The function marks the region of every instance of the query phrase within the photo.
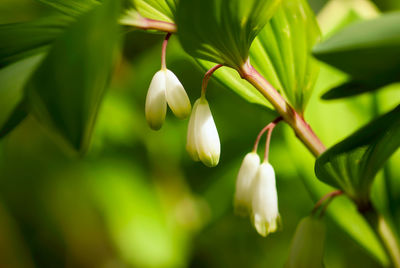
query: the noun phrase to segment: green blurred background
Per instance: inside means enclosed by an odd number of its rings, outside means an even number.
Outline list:
[[[124,43],[122,56],[101,109],[89,153],[84,157],[76,156],[68,150],[33,118],[28,118],[15,130],[0,142],[0,267],[282,267],[286,260],[292,236],[299,220],[310,212],[313,204],[301,177],[314,175],[312,157],[303,150],[287,126],[280,125],[274,133],[270,157],[276,171],[280,210],[283,221],[283,230],[266,238],[260,237],[252,227],[249,220],[233,215],[232,201],[236,176],[242,158],[251,149],[258,131],[276,116],[261,108],[250,104],[213,81],[209,84],[208,97],[221,140],[222,152],[220,164],[212,170],[192,161],[185,151],[187,121],[182,121],[169,114],[161,131],[155,132],[148,128],[144,115],[144,102],[148,86],[153,75],[159,69],[162,35],[134,31],[127,34]],[[306,116],[328,147],[340,140],[379,113],[393,108],[399,101],[398,86],[391,86],[376,94],[329,102],[320,100],[319,96],[333,84],[343,79],[343,75],[325,67],[322,73]],[[380,267],[378,263],[327,217],[328,230],[325,257],[325,267]],[[172,37],[167,54],[168,67],[180,78],[192,101],[199,96],[203,72],[182,50],[176,37]],[[0,5],[0,23],[27,21],[54,12],[32,0],[1,0]],[[388,0],[375,2],[383,11],[400,8],[399,0]],[[321,0],[313,0],[309,2],[317,13],[326,2]],[[399,174],[399,166],[392,165],[391,173]],[[398,163],[400,156],[398,152],[391,160]]]

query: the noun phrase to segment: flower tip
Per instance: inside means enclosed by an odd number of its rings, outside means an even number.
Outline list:
[[[264,219],[257,214],[256,213],[253,217],[253,224],[256,230],[261,236],[266,237],[271,233],[273,233],[279,230],[281,226],[281,220],[280,215],[270,221]]]
[[[166,96],[167,102],[172,111],[177,118],[181,119],[185,119],[190,115],[191,111],[191,104],[187,94],[183,86],[179,80],[173,72],[167,69],[165,70],[166,84]]]
[[[219,161],[220,154],[211,154],[203,155],[205,154],[200,154],[199,157],[202,163],[208,167],[214,167],[218,165]]]

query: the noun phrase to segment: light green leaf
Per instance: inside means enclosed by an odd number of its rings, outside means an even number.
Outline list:
[[[319,65],[310,55],[311,50],[314,45],[320,38],[320,32],[314,15],[306,1],[302,0],[286,0],[282,4],[270,22],[261,31],[254,41],[250,51],[250,58],[252,63],[280,93],[285,94],[290,103],[299,111],[303,111],[311,93],[319,73]],[[232,90],[251,103],[256,103],[267,107],[272,108],[268,101],[252,86],[240,78],[234,71],[227,68],[222,68],[212,75],[220,82]],[[209,69],[213,65],[205,61],[199,60],[200,65],[205,69]]]
[[[400,105],[398,107],[362,128],[348,138],[332,147],[317,159],[315,167],[315,171],[318,178],[322,181],[342,190],[360,205],[364,205],[368,202],[372,183],[377,173],[383,166],[387,160],[400,146]]]
[[[33,72],[43,58],[44,54],[39,54],[14,63],[0,70],[0,138],[9,132],[18,120],[14,120],[20,118],[21,110],[19,106],[24,97],[24,87]]]
[[[8,64],[47,50],[49,45],[57,38],[72,21],[70,17],[62,15],[57,15],[44,18],[35,21],[29,22],[9,24],[0,25],[0,68]]]
[[[108,0],[101,6],[79,18],[55,43],[42,63],[33,76],[27,88],[27,99],[32,113],[44,124],[57,132],[76,149],[81,151],[87,149],[99,107],[107,85],[116,50],[116,45],[119,34],[117,20],[119,13],[118,1]]]
[[[355,81],[382,82],[389,83],[400,80],[399,76],[400,68],[400,26],[400,11],[383,15],[379,18],[356,23],[353,24],[339,32],[324,42],[316,46],[313,51],[315,56],[319,59],[351,75]]]
[[[54,8],[63,13],[70,16],[77,16],[83,13],[88,11],[100,3],[99,0],[45,0],[36,0],[38,1],[49,6]]]
[[[239,0],[181,0],[178,6],[177,13],[177,23],[180,40],[184,49],[193,57],[202,59],[225,65],[234,68],[239,69],[244,63],[248,59],[249,49],[254,39],[273,15],[276,9],[280,5],[280,0],[249,0],[245,1]]]
[[[177,0],[130,0],[134,2],[136,8],[140,15],[146,18],[162,21],[173,23],[174,21],[177,5]]]
[[[311,56],[311,49],[320,39],[321,34],[314,14],[305,0],[285,0],[280,7],[269,23],[260,33],[258,37],[255,41],[250,51],[250,56],[252,63],[280,93],[285,95],[287,99],[298,112],[303,112],[311,94],[319,73],[319,65]]]
[[[233,91],[248,102],[260,105],[272,110],[273,108],[272,106],[259,91],[252,86],[246,81],[240,78],[236,70],[226,67],[222,67],[216,71],[212,76],[217,79],[218,82],[225,86],[229,89]],[[197,60],[197,62],[202,68],[206,70],[211,68],[216,64],[203,60]]]

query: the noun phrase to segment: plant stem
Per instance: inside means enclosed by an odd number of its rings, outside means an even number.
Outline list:
[[[274,121],[270,123],[261,130],[258,135],[254,144],[253,148],[253,152],[257,152],[258,146],[262,136],[266,131],[270,129],[272,123],[278,124],[283,118],[280,115],[279,117],[274,120]]]
[[[170,39],[171,33],[167,33],[167,35],[166,35],[162,45],[161,60],[161,69],[165,70],[166,68],[166,53],[169,37]]]
[[[269,101],[288,124],[292,127],[296,134],[296,135],[310,151],[316,158],[323,153],[326,149],[325,147],[313,131],[309,125],[305,122],[304,118],[295,111],[276,90],[248,61],[238,71],[242,78],[246,80],[251,84]]]
[[[385,248],[387,253],[391,257],[393,267],[400,268],[400,246],[397,239],[395,234],[387,221],[384,216],[376,211],[371,204],[368,210],[360,211],[367,220],[371,226],[375,231],[380,239]]]
[[[203,79],[202,83],[201,92],[201,96],[205,96],[206,91],[208,83],[211,77],[215,71],[224,66],[225,65],[219,64],[217,64],[206,72]]]

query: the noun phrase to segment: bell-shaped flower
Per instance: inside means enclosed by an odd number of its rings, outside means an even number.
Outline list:
[[[275,173],[273,167],[267,162],[265,162],[260,165],[256,175],[252,189],[253,190],[252,205],[252,221],[258,233],[264,237],[271,233],[276,231],[280,225],[280,217],[278,209],[278,202],[275,178]]]
[[[155,130],[159,130],[165,120],[167,103],[173,112],[177,117],[182,119],[187,117],[191,111],[191,106],[190,101],[182,85],[176,76],[169,69],[162,69],[155,74],[150,84],[146,99],[145,109],[146,119],[150,127]]]
[[[260,165],[260,158],[256,152],[251,152],[246,155],[240,167],[236,182],[236,187],[234,199],[234,205],[236,214],[245,215],[252,211],[251,205],[252,207],[252,187],[258,170]]]
[[[191,157],[196,161],[201,160],[207,167],[213,167],[218,164],[220,155],[220,142],[217,129],[211,113],[209,105],[205,97],[202,97],[195,102],[189,122],[186,148]]]
[[[297,228],[291,244],[289,256],[284,268],[320,268],[324,267],[323,262],[324,249],[326,228],[324,222],[320,219],[316,218],[312,216],[305,217],[307,218],[302,219]]]
[[[171,70],[165,70],[166,80],[166,99],[169,106],[172,111],[177,118],[183,119],[187,118],[190,114],[191,110],[191,104],[187,94],[184,88],[175,74]]]

